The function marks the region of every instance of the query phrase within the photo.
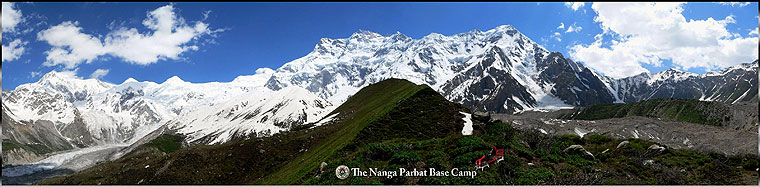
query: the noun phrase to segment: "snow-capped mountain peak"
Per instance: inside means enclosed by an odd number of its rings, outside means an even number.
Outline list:
[[[365,30],[361,30],[361,29],[351,35],[349,39],[354,40],[364,40],[376,38],[380,37],[384,37],[383,36],[377,33],[371,31]]]
[[[124,81],[123,82],[122,84],[133,82],[140,82],[135,79],[131,77],[130,77],[128,78]]]
[[[648,85],[652,85],[658,82],[669,81],[673,81],[675,82],[682,81],[688,78],[698,76],[698,74],[693,73],[689,72],[685,72],[674,68],[670,68],[670,69],[653,74],[649,80],[647,82]]]
[[[162,83],[160,84],[165,85],[172,85],[188,83],[186,82],[177,76],[176,75],[169,78]]]

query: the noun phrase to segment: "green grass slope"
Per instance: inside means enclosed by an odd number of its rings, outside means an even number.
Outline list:
[[[301,155],[277,171],[258,181],[255,183],[262,184],[293,184],[308,173],[318,167],[319,164],[333,155],[338,150],[351,143],[359,132],[366,126],[398,105],[399,101],[409,97],[421,90],[430,88],[425,85],[419,86],[405,80],[397,79],[388,79],[363,88],[327,116],[338,113],[340,121],[334,125],[341,126],[339,130],[326,138],[322,143],[316,146],[309,151]]]
[[[654,118],[659,118],[665,120],[679,121],[716,126],[722,126],[722,123],[730,120],[729,108],[725,104],[717,102],[702,101],[691,99],[658,98],[660,99],[646,100],[632,103],[606,104],[600,104],[578,109],[561,117],[564,119],[595,120],[626,117],[629,116],[640,116]]]

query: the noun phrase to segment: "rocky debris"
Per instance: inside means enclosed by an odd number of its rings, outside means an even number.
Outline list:
[[[738,120],[734,117],[728,125],[719,127],[692,123],[662,120],[637,116],[598,120],[564,120],[566,123],[557,123],[551,124],[549,120],[541,116],[552,117],[550,112],[544,112],[543,115],[537,112],[518,115],[496,114],[491,115],[494,119],[510,123],[517,129],[526,130],[534,130],[543,129],[550,136],[566,134],[577,134],[574,129],[596,129],[596,134],[602,134],[611,138],[624,140],[632,138],[654,142],[661,146],[665,146],[669,149],[687,149],[723,153],[731,155],[748,153],[753,154],[758,154],[758,124],[754,122],[746,122],[745,127],[730,125]],[[748,106],[738,107],[757,113],[757,104],[745,104]],[[754,118],[754,114],[747,119]],[[738,103],[732,106],[739,106]],[[622,148],[629,145],[623,145]]]
[[[654,144],[648,147],[648,151],[652,151],[654,152],[661,153],[667,150],[665,149],[667,148],[657,145],[658,144]]]
[[[490,113],[486,112],[477,111],[472,114],[473,119],[480,121],[487,121],[491,120],[491,116]]]
[[[626,145],[630,144],[630,142],[628,141],[624,141],[620,142],[617,146],[616,149],[618,149]]]
[[[588,159],[593,160],[595,159],[594,155],[586,150],[585,149],[583,146],[579,145],[572,145],[563,150],[563,152],[570,154],[575,153],[581,153],[583,157]]]

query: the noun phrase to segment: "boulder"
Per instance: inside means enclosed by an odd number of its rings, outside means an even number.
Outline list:
[[[580,145],[572,145],[563,150],[563,152],[570,154],[576,153],[580,153],[583,157],[590,160],[594,160],[595,159],[594,155],[586,150]]]
[[[648,147],[648,151],[651,151],[661,153],[667,150],[665,149],[667,148],[657,145],[658,144],[654,144]]]
[[[630,144],[630,142],[628,141],[624,141],[620,142],[617,146],[616,149],[618,149],[626,145]]]
[[[490,121],[491,118],[490,113],[477,111],[473,113],[472,117],[476,120],[486,122],[486,121]]]
[[[654,164],[654,160],[644,160],[642,164],[646,166],[646,165],[650,165]]]

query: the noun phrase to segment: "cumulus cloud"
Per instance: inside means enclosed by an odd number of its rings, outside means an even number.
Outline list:
[[[77,22],[67,21],[38,33],[38,40],[46,42],[54,47],[46,52],[47,56],[43,65],[50,66],[63,65],[68,69],[74,68],[81,63],[89,63],[101,56],[108,55],[118,57],[127,62],[142,65],[147,65],[168,59],[178,60],[183,52],[199,50],[197,46],[190,43],[202,36],[212,34],[221,30],[210,30],[207,23],[199,21],[191,25],[185,22],[183,18],[176,16],[173,5],[166,5],[147,13],[147,18],[141,23],[150,30],[142,34],[135,28],[120,27],[107,34],[103,40],[91,34],[83,33]]]
[[[9,2],[2,2],[2,24],[2,33],[11,33],[16,32],[16,26],[23,21],[23,19],[21,11],[16,9],[14,4]],[[28,42],[23,41],[16,39],[6,45],[6,43],[2,44],[1,48],[2,54],[2,62],[6,62],[13,61],[17,59],[24,53],[25,49],[24,47]]]
[[[107,53],[106,48],[97,37],[87,34],[81,32],[82,28],[78,26],[78,22],[73,22],[67,21],[38,33],[38,40],[45,41],[54,47],[44,53],[47,54],[46,60],[42,65],[49,66],[53,66],[63,64],[68,69],[74,68],[78,64],[82,62],[90,63],[98,57]]]
[[[67,77],[73,79],[82,79],[82,77],[77,76],[77,71],[78,73],[79,68],[76,68],[72,70],[66,70],[58,72],[58,74],[64,77]]]
[[[750,2],[719,2],[719,4],[724,5],[729,5],[733,7],[742,7],[746,6],[750,4]]]
[[[584,6],[586,4],[583,2],[565,2],[565,6],[567,6],[569,8],[574,9],[572,10],[576,11],[580,8]]]
[[[562,21],[561,24],[556,28],[559,29],[560,29],[560,30],[565,28],[564,24]]]
[[[99,79],[102,77],[103,77],[109,73],[110,71],[110,69],[98,69],[94,71],[90,76],[90,78]]]
[[[2,31],[3,33],[10,32],[15,32],[16,25],[23,21],[22,15],[21,11],[16,9],[14,3],[8,2],[2,2],[2,24],[1,22],[2,27]]]
[[[756,27],[755,29],[750,31],[748,34],[749,35],[758,35],[758,28]]]
[[[594,3],[591,8],[598,14],[593,20],[600,24],[604,35],[611,36],[605,42],[599,34],[593,43],[572,46],[570,52],[571,57],[578,61],[582,61],[593,68],[615,78],[626,77],[648,71],[641,65],[646,64],[657,66],[661,66],[662,60],[670,59],[676,67],[687,70],[691,68],[704,68],[708,70],[713,70],[751,61],[758,58],[758,37],[752,37],[744,38],[737,34],[727,31],[726,25],[735,22],[733,16],[729,16],[721,20],[717,20],[711,17],[703,20],[687,20],[682,14],[682,3]]]
[[[12,61],[17,59],[23,54],[25,50],[24,45],[28,44],[26,43],[28,42],[21,41],[20,39],[16,39],[11,42],[7,46],[3,44],[1,49],[2,51],[2,62]]]

